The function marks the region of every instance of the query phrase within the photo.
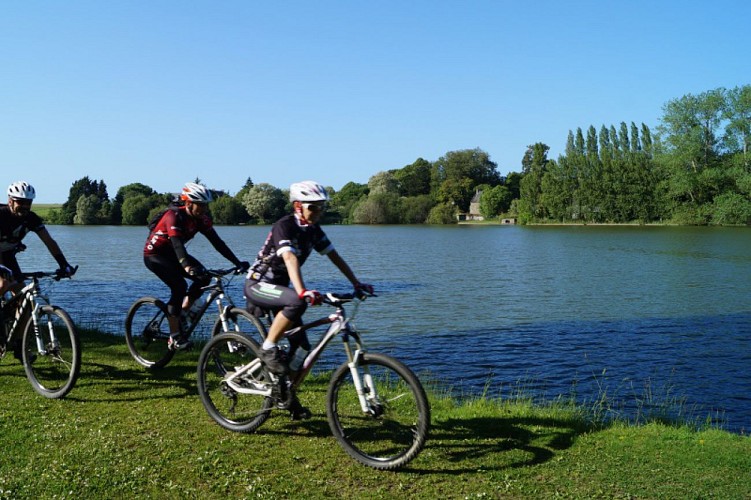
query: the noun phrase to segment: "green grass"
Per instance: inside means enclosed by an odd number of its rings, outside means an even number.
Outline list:
[[[49,215],[52,210],[61,208],[63,204],[42,204],[34,203],[32,208],[33,212],[34,212],[45,220],[48,220]]]
[[[2,384],[0,414],[0,498],[499,498],[750,498],[751,438],[716,430],[697,431],[688,426],[673,426],[655,423],[636,426],[619,423],[604,425],[589,424],[584,412],[561,403],[535,406],[518,397],[507,400],[472,399],[457,403],[439,391],[432,390],[433,430],[424,452],[402,472],[378,472],[358,464],[346,455],[330,434],[324,408],[327,379],[321,375],[305,383],[299,399],[313,411],[313,419],[293,423],[281,412],[275,414],[254,434],[246,435],[227,432],[208,418],[195,391],[195,368],[198,352],[180,353],[167,368],[151,374],[132,361],[122,338],[87,332],[83,333],[83,371],[76,388],[63,400],[46,400],[32,390],[18,361],[7,356],[0,365]]]

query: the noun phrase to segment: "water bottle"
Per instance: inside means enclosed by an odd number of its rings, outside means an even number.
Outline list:
[[[301,346],[298,346],[294,351],[292,359],[289,362],[289,367],[291,371],[297,372],[302,366],[304,360],[307,355],[308,351]]]
[[[188,311],[184,311],[181,317],[181,326],[184,332],[188,330],[195,322],[199,314],[202,306],[200,297],[192,304]]]
[[[290,347],[290,353],[289,351],[290,358],[288,365],[291,371],[297,372],[302,366],[304,360],[311,347],[305,331],[297,331],[289,337]]]
[[[194,323],[198,317],[202,306],[202,302],[200,298],[193,302],[188,312],[188,320],[190,324]]]

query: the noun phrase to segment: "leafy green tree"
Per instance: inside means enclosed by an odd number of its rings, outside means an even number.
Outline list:
[[[746,85],[742,87],[737,87],[728,91],[726,95],[726,105],[724,109],[723,117],[726,121],[725,132],[723,139],[726,149],[739,157],[739,164],[743,166],[746,171],[751,171],[751,85]]]
[[[451,178],[446,180],[441,184],[437,194],[437,199],[441,202],[457,206],[458,211],[467,212],[472,198],[475,192],[471,178]]]
[[[716,197],[712,203],[711,212],[712,223],[722,225],[734,225],[741,224],[748,225],[751,221],[751,200],[746,196],[733,192],[726,192]]]
[[[522,177],[521,173],[515,172],[510,172],[506,177],[503,183],[509,190],[512,200],[519,199],[520,195],[520,184]]]
[[[275,221],[286,213],[287,198],[283,191],[267,183],[260,183],[250,188],[243,198],[243,204],[248,214],[260,224],[267,224]]]
[[[717,168],[721,160],[721,144],[718,138],[725,106],[723,89],[718,89],[695,96],[690,94],[668,102],[663,108],[663,115],[659,130],[665,142],[665,152],[657,158],[662,178],[667,180],[664,191],[668,197],[671,213],[680,214],[680,219],[684,221],[690,216],[699,217],[693,223],[704,223],[706,219],[701,206],[712,201],[712,197],[717,194],[713,184],[715,175],[703,173],[706,169]]]
[[[480,212],[483,217],[487,219],[491,219],[496,217],[505,212],[509,209],[512,200],[510,191],[505,185],[499,185],[483,190],[480,199]]]
[[[453,224],[457,223],[456,213],[456,209],[453,205],[446,203],[440,203],[431,209],[426,222],[429,224]]]
[[[371,177],[368,182],[368,187],[370,195],[391,193],[398,194],[399,191],[397,179],[391,171],[381,171]]]
[[[450,152],[433,163],[431,174],[431,192],[436,195],[438,200],[444,203],[454,204],[461,211],[467,212],[471,199],[474,195],[476,187],[485,184],[492,186],[501,185],[501,177],[497,170],[497,165],[491,161],[487,153],[478,148]]]
[[[405,197],[401,198],[400,207],[401,205],[400,223],[407,224],[420,224],[425,223],[435,203],[432,197],[427,193],[422,195]]]
[[[399,222],[400,213],[399,202],[399,196],[395,193],[385,193],[372,193],[365,199],[356,205],[353,212],[353,222],[357,224],[394,224]]]
[[[431,168],[431,163],[419,157],[415,162],[393,172],[395,178],[398,184],[399,195],[407,197],[412,197],[430,194]]]
[[[346,223],[351,223],[353,220],[352,216],[353,210],[358,203],[368,195],[369,191],[368,185],[349,182],[343,186],[341,190],[333,194],[330,200],[328,213],[335,214],[339,222]]]
[[[210,206],[212,217],[215,224],[224,225],[235,225],[249,222],[250,217],[242,203],[233,197],[227,195],[220,196],[213,201]]]
[[[123,202],[122,207],[122,224],[127,225],[145,225],[148,223],[151,210],[154,208],[154,199],[141,194],[129,195]]]
[[[119,188],[112,203],[111,214],[111,223],[117,225],[122,224],[122,206],[125,199],[130,196],[139,194],[148,197],[157,195],[156,191],[150,187],[141,183],[132,183]]]
[[[76,209],[74,217],[74,224],[81,225],[90,225],[98,223],[97,215],[99,200],[96,194],[92,194],[88,196],[84,195],[80,196],[76,205]]]
[[[106,184],[102,181],[92,181],[87,175],[73,183],[69,191],[69,196],[67,201],[63,203],[59,213],[55,215],[56,223],[67,224],[73,224],[76,214],[78,203],[81,196],[87,197],[94,196],[85,205],[86,210],[93,210],[94,214],[101,211],[102,204],[109,201]],[[94,219],[93,223],[109,223],[109,221],[102,221]],[[89,203],[93,203],[93,209],[89,207]],[[88,218],[88,215],[83,215],[84,218]]]
[[[520,184],[520,201],[518,206],[520,222],[524,223],[529,222],[535,219],[541,219],[545,217],[546,213],[541,197],[542,193],[542,180],[547,168],[548,161],[547,154],[550,147],[543,143],[536,143],[533,145],[529,146],[522,160],[522,164],[525,172]]]

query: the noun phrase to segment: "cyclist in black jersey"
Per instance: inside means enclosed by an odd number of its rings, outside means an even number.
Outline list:
[[[8,205],[0,205],[0,265],[10,270],[13,275],[4,280],[4,286],[13,293],[19,291],[24,285],[22,277],[22,272],[16,258],[16,253],[26,247],[21,242],[29,232],[35,232],[59,265],[58,273],[62,276],[72,276],[78,268],[69,264],[56,241],[51,237],[42,220],[37,214],[31,211],[31,206],[36,195],[34,187],[24,181],[19,181],[11,184],[8,188]],[[21,360],[20,343],[14,346],[14,355]]]
[[[15,279],[20,286],[20,277],[21,271],[15,255],[23,247],[22,241],[29,231],[35,232],[59,265],[61,274],[71,277],[77,270],[68,263],[55,240],[51,237],[42,220],[37,214],[31,211],[31,206],[36,194],[34,188],[26,182],[20,181],[12,184],[8,187],[8,205],[0,205],[0,264],[4,265],[13,271]]]
[[[356,288],[371,293],[373,289],[372,285],[360,283],[349,266],[334,248],[319,224],[328,196],[324,187],[314,181],[305,181],[290,185],[290,200],[293,204],[294,213],[283,217],[275,223],[248,274],[245,285],[245,294],[249,310],[259,307],[278,311],[269,329],[267,337],[262,346],[261,357],[272,372],[282,375],[288,373],[288,367],[277,346],[285,331],[291,328],[299,321],[308,305],[319,305],[322,297],[317,290],[307,290],[300,269],[313,250],[328,257],[331,261]]]

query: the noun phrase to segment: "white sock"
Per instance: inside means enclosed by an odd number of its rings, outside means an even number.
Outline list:
[[[262,347],[263,350],[268,350],[272,349],[277,346],[277,343],[269,341],[270,340],[264,340]]]

